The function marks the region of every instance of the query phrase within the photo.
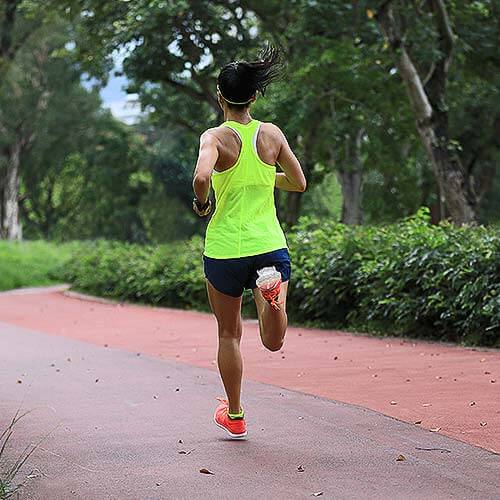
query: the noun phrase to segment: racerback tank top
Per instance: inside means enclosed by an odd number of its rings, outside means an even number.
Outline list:
[[[212,182],[216,200],[216,209],[207,227],[204,253],[207,257],[219,259],[236,258],[257,255],[287,247],[285,236],[277,218],[274,200],[274,191],[276,172],[275,166],[267,164],[260,159],[257,152],[257,137],[261,122],[253,120],[246,124],[226,120],[222,125],[234,130],[241,140],[241,150],[235,165],[222,172],[213,171]]]

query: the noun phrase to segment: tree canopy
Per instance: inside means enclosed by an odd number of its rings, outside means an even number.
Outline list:
[[[0,101],[2,204],[2,235],[16,237],[14,220],[20,216],[27,234],[49,237],[107,237],[139,241],[181,238],[203,228],[189,211],[191,196],[190,178],[196,157],[199,134],[223,120],[215,95],[217,71],[230,60],[253,59],[267,42],[279,46],[288,62],[282,78],[255,104],[253,112],[260,120],[277,122],[300,158],[309,181],[310,191],[277,196],[280,216],[285,223],[294,225],[301,214],[335,217],[348,224],[389,222],[416,212],[420,206],[429,206],[434,222],[450,217],[456,224],[499,221],[499,141],[496,131],[500,118],[500,58],[497,47],[500,36],[499,4],[494,0],[463,2],[435,0],[362,0],[354,2],[335,0],[138,0],[131,2],[6,0],[0,13]],[[121,124],[103,109],[97,91],[115,70],[118,59],[130,93],[136,93],[146,115],[134,126]],[[95,90],[81,84],[92,76],[98,82]],[[178,215],[169,219],[163,212]]]

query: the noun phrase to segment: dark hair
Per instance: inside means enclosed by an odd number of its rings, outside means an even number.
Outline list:
[[[230,106],[237,107],[244,107],[248,105],[250,101],[257,91],[264,95],[268,85],[279,77],[283,68],[283,59],[280,50],[275,47],[268,45],[259,55],[259,60],[250,62],[244,61],[238,61],[232,62],[224,66],[220,72],[217,80],[219,91]]]

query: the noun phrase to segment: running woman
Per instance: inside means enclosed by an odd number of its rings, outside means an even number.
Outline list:
[[[216,208],[207,228],[203,258],[209,301],[218,324],[218,366],[228,400],[221,399],[214,416],[215,423],[233,438],[244,438],[247,434],[244,411],[241,405],[242,360],[240,349],[242,330],[241,306],[243,289],[252,289],[258,315],[261,340],[264,346],[271,351],[278,351],[282,347],[287,327],[286,298],[291,271],[291,265],[285,237],[276,215],[274,188],[303,192],[306,188],[306,180],[300,165],[281,130],[271,123],[263,123],[250,117],[250,107],[260,92],[263,96],[268,85],[279,76],[281,67],[280,52],[269,46],[260,54],[260,60],[252,62],[240,61],[230,63],[223,67],[218,77],[217,95],[225,120],[222,125],[208,130],[201,135],[199,153],[193,180],[194,197],[193,208],[198,215],[205,216],[212,212],[209,197],[210,185],[215,192]],[[276,164],[281,167],[282,172],[276,172]]]

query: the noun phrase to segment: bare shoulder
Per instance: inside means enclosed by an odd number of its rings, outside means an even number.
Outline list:
[[[214,143],[218,142],[218,140],[220,132],[218,132],[218,127],[215,127],[208,129],[201,134],[200,138],[200,142],[205,143]]]
[[[228,138],[232,138],[233,134],[229,128],[224,126],[218,126],[206,130],[201,137],[202,140],[206,140],[214,143],[218,145],[224,144]]]
[[[260,129],[261,134],[267,138],[280,143],[284,140],[284,135],[280,128],[276,125],[270,122],[262,122]]]

